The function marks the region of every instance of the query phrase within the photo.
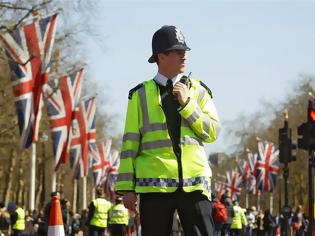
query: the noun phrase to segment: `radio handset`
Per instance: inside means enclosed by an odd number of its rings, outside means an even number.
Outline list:
[[[184,76],[186,75],[182,76],[182,77],[179,82],[180,82],[186,85],[187,87],[189,84],[189,80],[191,76],[191,71],[188,76]]]

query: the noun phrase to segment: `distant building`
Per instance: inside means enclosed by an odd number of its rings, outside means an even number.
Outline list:
[[[209,162],[211,166],[217,166],[221,164],[221,163],[225,161],[230,157],[227,154],[223,153],[213,153],[209,155]]]

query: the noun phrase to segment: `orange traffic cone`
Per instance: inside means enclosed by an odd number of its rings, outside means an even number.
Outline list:
[[[50,216],[49,223],[48,232],[47,236],[65,236],[64,227],[62,218],[61,207],[59,199],[59,196],[53,196],[52,198],[50,210]]]
[[[280,227],[277,227],[276,229],[275,236],[280,236]]]

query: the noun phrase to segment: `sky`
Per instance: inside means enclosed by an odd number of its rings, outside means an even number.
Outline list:
[[[108,113],[115,116],[115,132],[122,134],[123,130],[129,90],[141,82],[153,78],[157,71],[156,65],[146,62],[151,55],[151,42],[153,33],[164,25],[174,25],[181,29],[185,37],[187,45],[192,49],[187,53],[186,68],[186,74],[192,71],[192,77],[202,81],[211,89],[214,96],[214,101],[222,123],[223,131],[217,141],[206,146],[207,152],[232,152],[231,146],[233,142],[226,131],[228,121],[234,120],[241,115],[250,115],[261,109],[262,100],[274,104],[283,100],[301,74],[314,74],[315,68],[315,1],[210,1],[195,0],[161,1],[103,0],[98,2],[98,10],[92,20],[96,32],[101,35],[102,41],[97,41],[90,38],[86,40],[84,46],[88,49],[86,56],[88,65],[89,75],[97,84],[101,91],[98,95],[108,102],[97,105]]]

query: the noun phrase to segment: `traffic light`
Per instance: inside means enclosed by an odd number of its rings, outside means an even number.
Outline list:
[[[298,139],[298,146],[300,149],[311,150],[315,150],[315,101],[314,100],[310,101],[309,101],[308,105],[307,116],[307,122],[302,124],[298,127],[298,135],[300,136]]]
[[[284,123],[284,127],[279,129],[279,161],[282,163],[288,163],[296,160],[296,156],[295,152],[296,148],[296,145],[292,143],[291,136],[291,128],[288,127],[288,122],[287,119]]]

